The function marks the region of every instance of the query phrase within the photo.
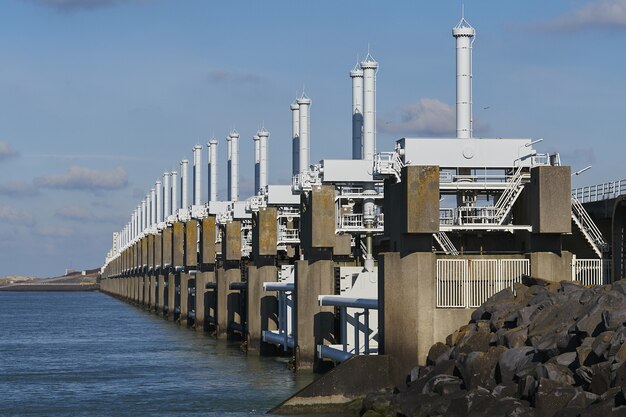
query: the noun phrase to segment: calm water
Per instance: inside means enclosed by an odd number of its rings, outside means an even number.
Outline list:
[[[177,326],[161,318],[98,292],[78,293],[14,293],[0,292],[0,416],[205,416],[260,416],[309,382],[309,376],[298,376],[287,370],[285,362],[277,359],[246,356],[235,346]]]

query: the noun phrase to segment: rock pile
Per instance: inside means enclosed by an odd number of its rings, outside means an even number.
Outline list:
[[[447,416],[451,417],[482,416],[594,417],[626,416],[626,290],[626,282],[620,281],[610,285],[586,288],[571,282],[552,283],[529,279],[522,285],[516,285],[514,294],[509,289],[496,294],[475,311],[470,322],[448,337],[446,342],[433,345],[428,353],[427,366],[415,367],[407,378],[407,385],[391,393],[370,395],[364,400],[362,416]]]

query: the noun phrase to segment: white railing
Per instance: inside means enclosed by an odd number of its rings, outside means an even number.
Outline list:
[[[610,261],[603,259],[578,259],[574,258],[572,262],[572,281],[577,281],[584,285],[603,285],[610,282]]]
[[[320,306],[332,306],[337,308],[340,313],[341,335],[342,345],[318,345],[318,351],[321,358],[328,358],[340,362],[345,360],[354,355],[363,355],[378,354],[378,329],[370,327],[370,310],[378,310],[378,300],[375,298],[363,298],[338,295],[320,295],[318,298]],[[348,330],[349,326],[353,330],[354,334],[350,339],[348,336]]]
[[[300,242],[299,235],[299,229],[292,229],[282,228],[279,230],[278,237],[278,243],[298,243]]]
[[[572,190],[572,195],[576,197],[581,203],[600,201],[617,197],[626,194],[626,179],[623,179],[590,186],[576,188]]]
[[[339,229],[359,228],[364,228],[363,218],[363,214],[357,213],[359,214],[344,214],[340,215],[339,222]]]
[[[375,155],[374,164],[374,173],[380,176],[393,175],[399,183],[401,179],[401,170],[404,165],[398,153],[396,152],[382,152]]]
[[[433,234],[434,239],[436,240],[446,254],[453,255],[458,255],[459,253],[454,245],[445,232],[438,232]]]
[[[284,351],[295,347],[295,339],[293,333],[293,327],[295,323],[295,301],[293,296],[295,287],[293,282],[267,282],[263,284],[265,291],[277,293],[278,305],[278,330],[265,330],[262,334],[263,341],[281,346]]]
[[[528,259],[438,259],[437,263],[436,280],[436,308],[475,308],[479,306],[494,294],[507,288],[513,289],[513,283],[522,281],[522,276],[530,274],[530,264]]]
[[[579,201],[576,196],[572,195],[571,201],[572,213],[572,218],[592,247],[600,259],[602,257],[602,253],[608,249],[608,244],[604,237],[587,212]]]

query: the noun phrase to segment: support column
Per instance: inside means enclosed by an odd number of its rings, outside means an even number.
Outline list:
[[[379,258],[379,344],[386,355],[390,355],[397,359],[400,365],[396,379],[397,383],[403,382],[407,372],[418,364],[425,365],[427,355],[431,345],[435,343],[435,325],[434,320],[436,304],[435,299],[435,281],[436,257],[434,253],[420,252],[414,252],[402,256],[396,252],[382,254]]]
[[[164,302],[166,293],[167,294],[165,286],[165,277],[161,271],[157,277],[158,285],[156,289],[157,293],[156,310],[159,314],[163,314],[166,303]]]
[[[213,271],[209,272],[198,272],[196,275],[195,298],[195,313],[196,315],[194,323],[195,330],[201,332],[205,330],[205,319],[206,317],[205,312],[208,304],[205,299],[207,296],[206,285],[210,278],[210,275],[214,275]]]
[[[230,290],[230,284],[234,282],[238,282],[242,279],[238,265],[236,267],[218,268],[217,273],[217,299],[216,336],[219,338],[228,338],[229,325],[233,320],[237,319],[233,310],[234,299],[237,291]]]
[[[278,328],[277,323],[277,316],[278,306],[277,297],[272,293],[266,293],[263,288],[263,282],[277,282],[277,269],[273,264],[259,267],[253,266],[248,267],[247,300],[247,344],[248,352],[257,352],[262,355],[275,351],[273,346],[262,342],[262,333],[266,330],[275,330]]]
[[[186,273],[180,273],[180,300],[179,304],[180,308],[180,314],[178,319],[178,323],[182,326],[186,327],[188,322],[189,302],[189,294],[188,290],[189,286],[190,275]]]
[[[323,372],[323,364],[317,357],[317,344],[334,343],[334,307],[320,307],[318,301],[318,294],[334,294],[334,264],[332,260],[317,260],[315,261],[296,261],[295,272],[296,325],[296,369],[311,369],[315,372]]]
[[[175,302],[176,294],[176,274],[170,273],[167,277],[168,282],[167,293],[168,297],[168,301],[167,318],[173,321],[175,318],[175,312],[176,300]]]

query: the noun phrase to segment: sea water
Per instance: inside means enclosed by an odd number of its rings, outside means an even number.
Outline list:
[[[99,292],[0,292],[0,416],[260,416],[311,381],[311,375],[295,374],[289,370],[284,359],[261,357],[243,354],[238,344],[221,341],[179,326],[162,318]]]

